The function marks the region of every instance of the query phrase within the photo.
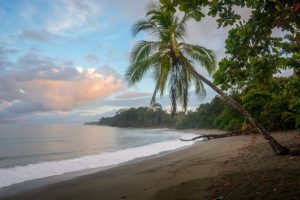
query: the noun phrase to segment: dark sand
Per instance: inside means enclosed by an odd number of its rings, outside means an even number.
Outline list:
[[[300,199],[300,158],[287,156],[275,156],[270,148],[260,136],[237,136],[233,137],[212,140],[198,144],[188,149],[182,150],[162,156],[118,167],[88,175],[83,176],[70,180],[49,185],[31,190],[23,191],[13,196],[2,199],[23,199],[34,200],[63,199],[77,200],[86,199],[108,200],[123,199],[141,200],[156,199],[170,199],[174,200],[193,199]],[[283,144],[295,147],[300,144],[300,133],[293,132],[288,134],[280,133],[275,133],[274,136],[280,140]]]

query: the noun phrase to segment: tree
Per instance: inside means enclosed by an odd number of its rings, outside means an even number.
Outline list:
[[[190,59],[201,64],[210,74],[215,70],[216,61],[214,52],[201,46],[183,43],[183,38],[185,34],[186,23],[191,17],[188,13],[181,18],[170,12],[165,12],[158,7],[152,5],[147,12],[147,19],[138,21],[133,27],[134,36],[141,31],[147,31],[154,36],[158,37],[158,41],[140,41],[133,49],[131,53],[131,64],[126,73],[126,78],[131,85],[141,80],[142,78],[148,70],[153,69],[153,76],[156,82],[156,84],[151,102],[151,104],[155,104],[155,98],[158,91],[162,96],[164,93],[166,84],[169,84],[170,88],[169,92],[172,105],[171,111],[173,116],[176,112],[177,105],[177,101],[181,102],[184,112],[187,108],[188,98],[188,91],[191,85],[194,84],[196,94],[204,96],[205,92],[202,81],[198,79],[196,74],[186,69],[186,62],[190,68],[193,64]]]
[[[133,31],[135,35],[141,31],[146,31],[159,38],[157,41],[141,41],[134,47],[131,53],[131,63],[126,73],[126,78],[131,85],[141,80],[142,78],[149,69],[153,69],[153,76],[156,81],[152,102],[155,101],[156,92],[160,91],[162,96],[164,92],[167,81],[170,87],[170,96],[172,104],[172,113],[176,113],[176,101],[180,100],[186,110],[188,95],[188,90],[192,80],[195,84],[197,93],[204,93],[203,82],[213,89],[231,105],[246,117],[256,130],[263,135],[277,155],[289,154],[289,148],[284,147],[273,138],[256,119],[237,102],[232,97],[228,96],[210,81],[202,75],[197,72],[195,64],[199,63],[211,74],[215,68],[215,56],[213,51],[197,45],[186,44],[183,40],[185,32],[186,21],[194,15],[194,13],[186,13],[181,20],[172,10],[164,9],[156,7],[151,7],[147,13],[145,20],[138,21],[134,26]]]

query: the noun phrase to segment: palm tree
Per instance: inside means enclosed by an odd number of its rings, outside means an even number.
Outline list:
[[[136,22],[133,27],[133,34],[135,35],[142,31],[146,31],[151,35],[159,39],[155,41],[139,41],[132,50],[130,64],[125,76],[131,86],[142,79],[149,70],[153,71],[153,77],[156,82],[156,84],[152,98],[151,104],[155,103],[155,98],[158,91],[163,96],[165,89],[167,83],[169,87],[169,94],[172,106],[171,110],[173,117],[176,112],[177,104],[177,100],[181,103],[184,110],[186,111],[188,100],[188,89],[194,84],[196,94],[201,95],[206,94],[202,83],[206,84],[214,90],[232,106],[247,118],[252,125],[257,131],[263,135],[277,155],[282,155],[289,154],[290,150],[283,146],[270,135],[260,123],[246,110],[237,102],[234,99],[227,95],[196,70],[196,64],[200,64],[209,74],[213,73],[216,67],[216,58],[213,51],[201,46],[197,45],[188,44],[184,42],[184,38],[186,31],[186,22],[192,17],[186,13],[182,18],[178,17],[175,13],[169,12],[155,6],[150,6],[145,19]]]

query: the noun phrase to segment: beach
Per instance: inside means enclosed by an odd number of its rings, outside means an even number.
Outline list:
[[[134,162],[106,170],[82,176],[69,180],[56,183],[28,190],[24,190],[11,196],[1,198],[4,199],[41,199],[45,200],[56,199],[98,199],[103,200],[126,199],[139,200],[164,199],[240,199],[240,195],[247,194],[247,199],[267,199],[273,195],[275,199],[284,198],[279,195],[289,195],[287,199],[299,199],[300,193],[297,188],[300,188],[300,158],[288,156],[275,156],[266,141],[259,135],[244,135],[217,139],[197,143],[189,148],[170,153],[160,156],[153,157],[138,162]],[[300,144],[300,133],[295,131],[287,133],[275,133],[272,135],[285,145],[292,147]],[[207,131],[207,133],[218,133],[218,131]],[[289,183],[293,183],[288,187],[284,187]],[[251,188],[250,194],[246,187]]]

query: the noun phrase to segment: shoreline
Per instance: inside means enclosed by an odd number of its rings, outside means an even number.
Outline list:
[[[110,174],[112,175],[121,171],[126,171],[126,169],[133,168],[137,169],[145,167],[149,165],[149,164],[154,165],[158,165],[162,162],[163,163],[168,162],[168,163],[173,161],[173,159],[180,155],[179,157],[183,157],[185,154],[189,154],[199,148],[201,149],[201,146],[205,146],[204,149],[212,145],[209,143],[216,143],[212,140],[203,142],[199,141],[192,145],[178,149],[173,150],[161,153],[162,154],[155,155],[148,157],[138,158],[121,164],[108,169],[103,170],[99,171],[99,169],[93,169],[86,173],[80,174],[78,177],[78,172],[74,172],[75,176],[68,177],[68,174],[54,177],[50,177],[38,180],[34,180],[22,183],[7,187],[2,189],[1,193],[0,198],[15,197],[13,196],[23,195],[23,193],[29,193],[46,189],[46,188],[51,187],[55,185],[60,185],[66,183],[71,183],[74,181],[76,182],[81,179],[85,179],[97,175],[106,174],[104,175]],[[211,130],[200,130],[206,132],[212,132]],[[199,131],[196,133],[200,134]],[[216,132],[215,129],[213,132]],[[222,133],[222,131],[219,132]]]
[[[134,158],[128,161],[118,163],[118,164],[109,165],[107,166],[88,169],[79,170],[79,171],[68,172],[60,175],[56,175],[47,177],[30,180],[24,182],[18,183],[0,188],[0,199],[5,197],[14,195],[17,193],[23,192],[28,190],[32,190],[36,189],[61,182],[67,181],[84,176],[92,174],[119,167],[126,165],[130,165],[138,162],[142,162],[149,159],[153,159],[157,158],[181,151],[190,148],[196,144],[202,142],[201,140],[193,142],[191,145],[184,146],[170,150],[163,151],[157,154],[153,154],[153,155]],[[183,135],[187,135],[192,134],[199,135],[200,133],[189,130],[188,132],[183,132],[176,130],[165,128],[167,129],[152,129],[155,130],[172,131],[177,132]]]
[[[54,183],[67,180],[81,176],[93,173],[124,165],[158,157],[178,151],[186,148],[190,148],[193,144],[189,143],[194,143],[203,140],[194,141],[187,143],[182,143],[182,145],[176,144],[173,148],[172,146],[174,145],[166,144],[171,142],[176,143],[177,140],[171,140],[169,141],[157,142],[149,144],[150,146],[153,145],[157,147],[160,143],[167,143],[163,145],[168,147],[164,148],[158,147],[159,151],[155,152],[155,151],[144,155],[140,154],[135,157],[131,158],[127,161],[121,161],[115,164],[110,164],[106,166],[102,166],[83,169],[71,171],[67,171],[61,174],[55,174],[47,176],[41,176],[34,179],[28,179],[25,181],[20,182],[16,182],[11,185],[3,186],[0,190],[0,197],[8,191],[13,190],[10,188],[23,188],[17,185],[25,185],[25,188],[28,188],[26,183],[30,183],[29,185],[43,185],[43,186]],[[78,159],[82,158],[86,156],[97,156],[103,154],[92,154],[90,155],[86,155],[82,157],[78,157],[61,160],[57,160],[33,163],[26,165],[15,166],[6,168],[3,168],[3,170],[9,170],[15,167],[26,167],[23,169],[27,171],[26,166],[32,166],[42,164],[52,165],[51,166],[57,162],[62,162],[66,161],[67,162],[74,159]],[[176,130],[170,129],[151,129],[154,130],[160,130],[164,132],[177,132],[182,136],[178,140],[178,143],[181,138],[192,138],[198,135],[204,133],[197,131],[188,129],[184,132]],[[122,151],[132,149],[130,148],[126,149],[122,149],[117,151],[107,152],[102,152],[105,154],[117,153]],[[212,130],[202,130],[206,132],[222,133],[222,131]],[[149,146],[145,145],[146,146],[132,147],[135,148],[141,148]],[[38,182],[41,184],[30,184],[32,182]],[[13,176],[12,172],[8,172],[7,176],[10,177],[9,173]],[[7,173],[3,171],[2,173]],[[35,186],[31,188],[36,188]]]
[[[207,180],[222,180],[224,175],[246,173],[241,175],[235,175],[241,178],[247,177],[247,174],[255,172],[260,173],[261,170],[278,169],[287,168],[287,164],[293,170],[300,170],[300,158],[295,158],[275,156],[268,145],[260,135],[248,136],[238,136],[216,139],[196,144],[186,149],[179,150],[171,153],[140,161],[126,164],[102,171],[82,176],[76,178],[21,192],[12,196],[0,199],[47,199],[68,199],[72,200],[87,199],[103,199],[107,200],[122,199],[140,200],[161,199],[175,199],[181,194],[187,197],[196,195],[194,199],[208,199],[203,196],[210,194],[207,189],[211,181]],[[275,133],[274,136],[287,145],[300,141],[299,133],[284,134]],[[271,176],[288,174],[291,172],[279,173],[276,170]],[[256,178],[253,182],[262,181]]]
[[[191,148],[195,145],[199,145],[199,143],[203,143],[200,139],[199,141],[195,141],[195,143],[191,145],[178,148],[171,150],[161,152],[161,153],[143,157],[135,158],[131,160],[117,164],[107,166],[103,167],[100,167],[65,173],[61,175],[57,175],[41,178],[30,180],[24,182],[18,183],[0,188],[0,199],[16,195],[20,193],[38,189],[41,188],[46,187],[53,184],[57,184],[62,182],[71,181],[74,179],[99,173],[109,170],[129,165],[133,165],[137,163],[142,162],[149,160],[154,160],[172,154],[176,154],[176,152],[185,150]]]

